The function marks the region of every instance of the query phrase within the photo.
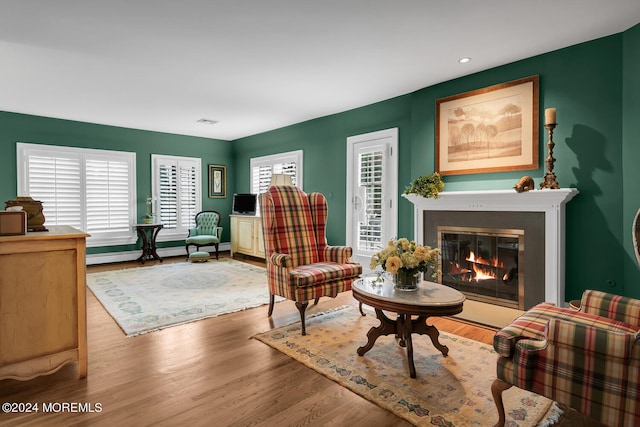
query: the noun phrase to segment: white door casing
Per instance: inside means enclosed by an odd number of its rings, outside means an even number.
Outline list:
[[[398,173],[397,159],[398,145],[398,128],[384,130],[355,136],[347,137],[347,180],[346,243],[353,248],[353,260],[361,263],[365,272],[369,270],[370,259],[373,254],[381,249],[392,238],[397,235]]]

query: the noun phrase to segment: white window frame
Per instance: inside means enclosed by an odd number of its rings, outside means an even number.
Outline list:
[[[80,169],[78,186],[80,194],[77,209],[80,209],[79,224],[58,224],[51,218],[47,220],[46,212],[47,208],[46,197],[41,197],[43,204],[43,212],[45,216],[45,225],[72,225],[91,235],[86,239],[87,247],[96,247],[131,244],[137,243],[137,235],[133,226],[136,216],[136,153],[119,151],[56,146],[17,142],[16,146],[17,170],[18,175],[17,184],[18,195],[31,195],[29,175],[29,156],[69,158],[78,160]],[[86,162],[91,160],[126,162],[128,170],[128,178],[127,182],[128,190],[127,214],[130,227],[114,231],[95,232],[87,229],[87,189]]]
[[[153,211],[155,215],[155,221],[160,222],[159,202],[160,190],[160,166],[163,164],[171,164],[179,167],[182,166],[193,167],[195,170],[195,213],[191,216],[189,224],[181,225],[178,223],[175,228],[163,227],[162,231],[158,234],[157,241],[160,242],[183,240],[187,238],[189,229],[195,226],[195,214],[202,211],[202,161],[200,158],[176,156],[156,154],[151,154],[152,178],[152,195]],[[177,194],[178,205],[181,194]]]
[[[286,152],[275,154],[252,158],[250,160],[250,193],[259,194],[259,188],[257,188],[254,178],[254,168],[266,166],[270,166],[273,167],[285,163],[290,163],[292,162],[296,164],[296,171],[294,179],[294,184],[301,189],[303,189],[303,150],[298,150],[294,151]]]

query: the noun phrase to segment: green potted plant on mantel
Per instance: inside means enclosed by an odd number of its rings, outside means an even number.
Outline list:
[[[444,183],[439,173],[435,172],[430,174],[421,176],[417,178],[405,189],[404,194],[416,194],[423,197],[436,199],[439,198],[439,193],[444,190]]]

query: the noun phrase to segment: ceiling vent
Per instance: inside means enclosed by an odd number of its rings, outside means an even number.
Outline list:
[[[210,119],[203,118],[199,120],[198,119],[197,123],[201,123],[208,124],[212,125],[218,123],[218,122],[219,121]]]

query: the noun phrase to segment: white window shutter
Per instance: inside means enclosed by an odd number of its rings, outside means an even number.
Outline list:
[[[86,159],[86,189],[87,232],[93,234],[106,232],[127,234],[131,227],[130,216],[129,183],[131,179],[130,172],[127,162],[111,159]]]
[[[177,200],[178,188],[177,165],[163,163],[158,165],[159,183],[158,195],[159,200],[160,220],[166,229],[177,228],[178,208]]]
[[[363,193],[362,197],[364,200],[364,221],[359,222],[358,227],[358,248],[364,250],[378,250],[382,248],[382,234],[383,230],[382,215],[384,195],[383,194],[383,169],[384,153],[378,149],[374,151],[364,152],[359,155],[359,187]]]
[[[180,222],[181,226],[187,229],[195,226],[195,215],[200,211],[200,207],[197,206],[198,194],[197,175],[195,165],[187,163],[188,164],[183,163],[179,165],[180,175]]]
[[[82,164],[80,157],[73,158],[70,156],[58,157],[54,155],[50,156],[32,155],[27,157],[28,169],[27,193],[34,199],[43,202],[43,212],[47,224],[54,225],[69,225],[85,231],[85,223],[81,208],[83,200],[82,181]]]

